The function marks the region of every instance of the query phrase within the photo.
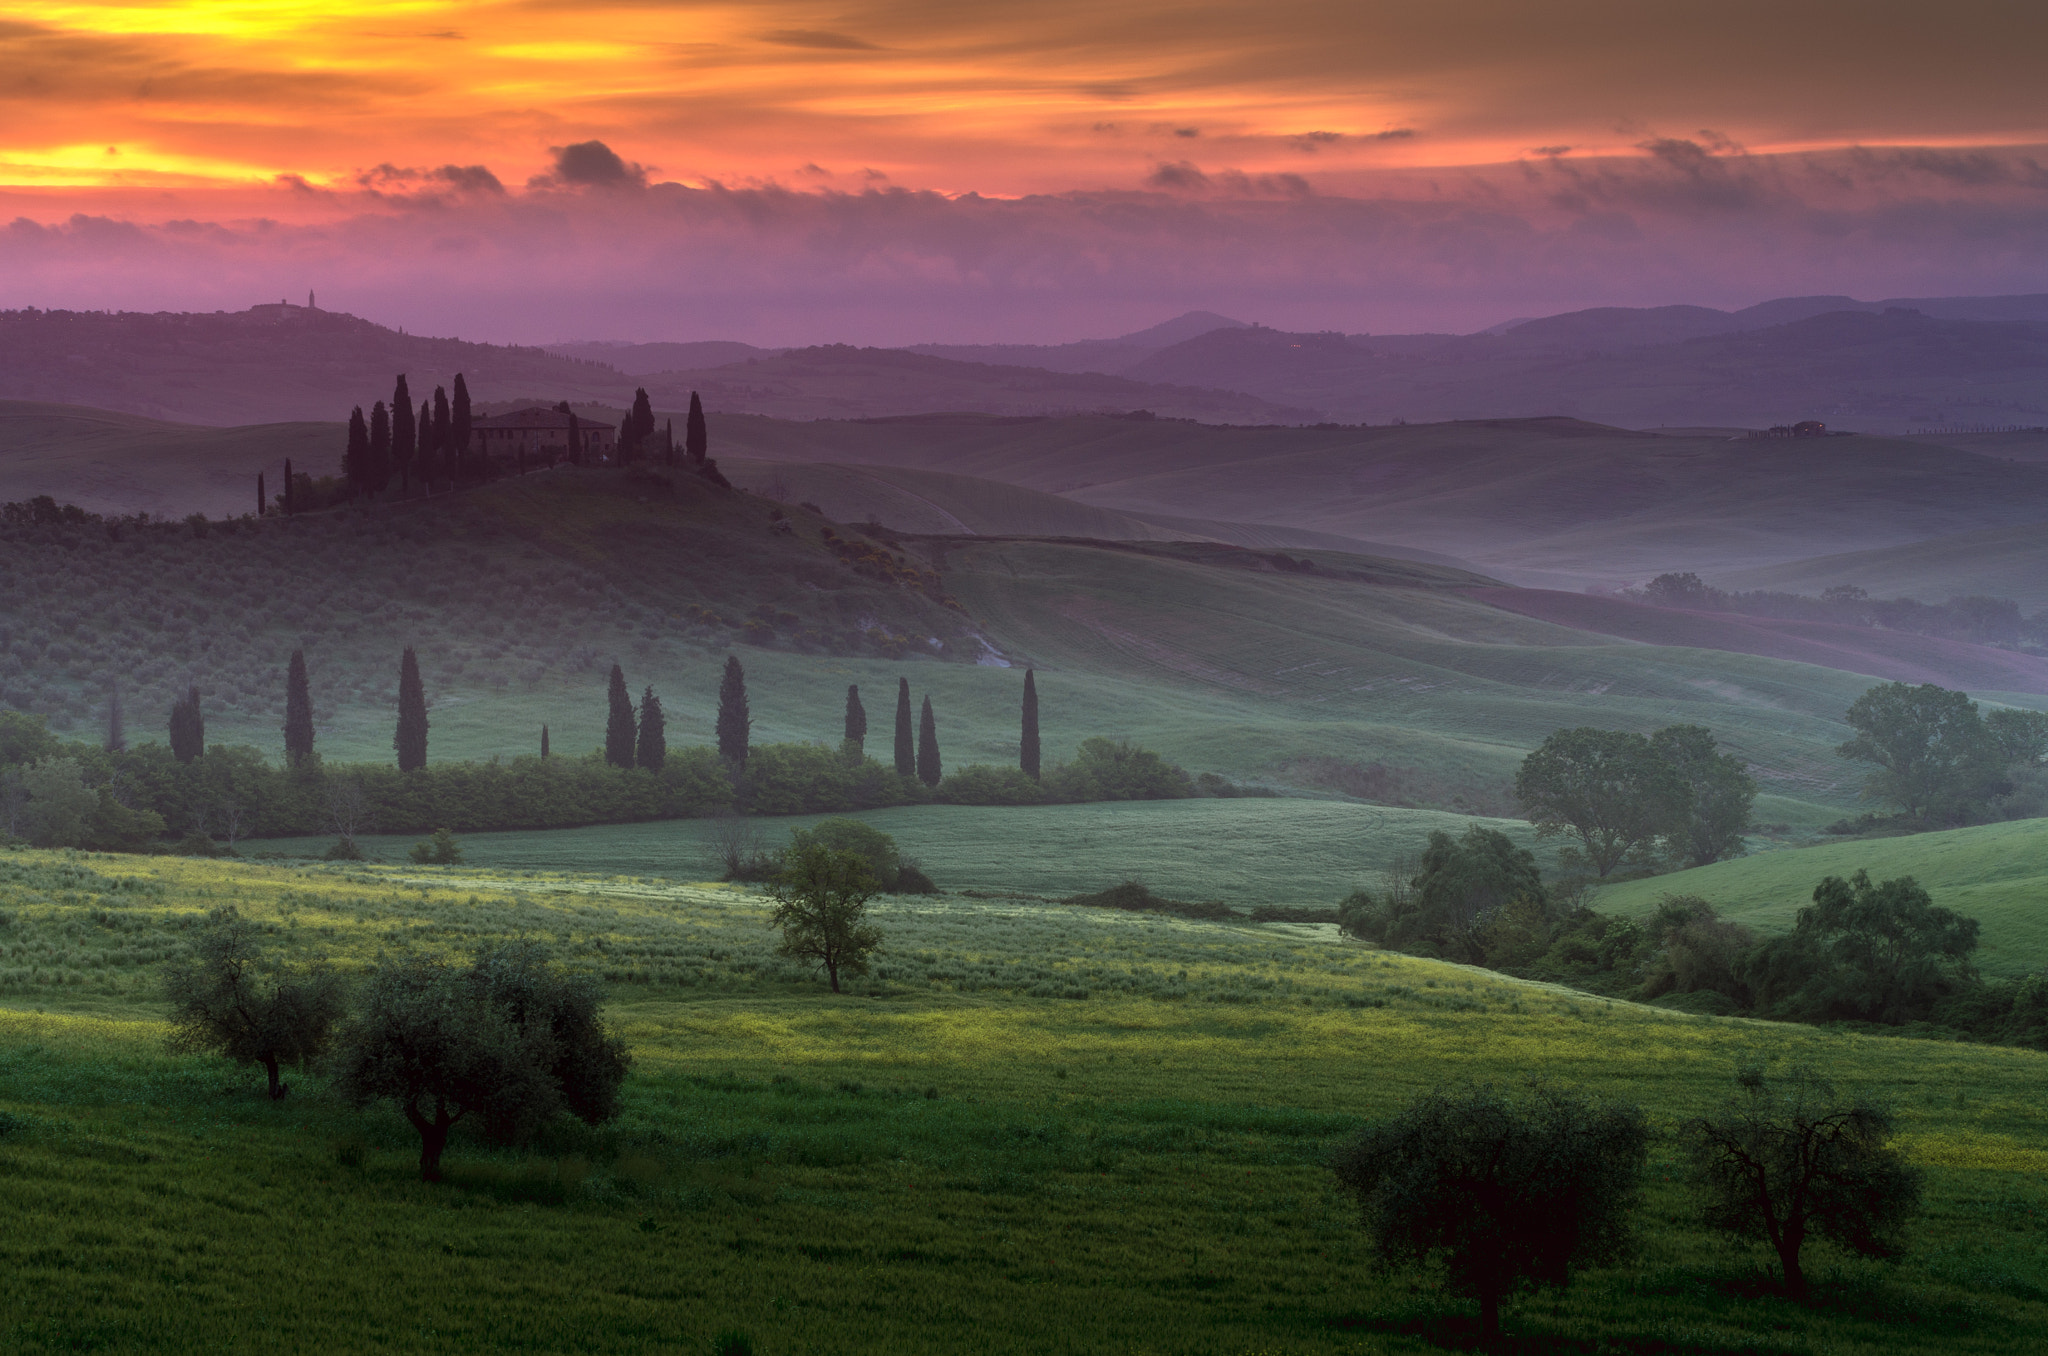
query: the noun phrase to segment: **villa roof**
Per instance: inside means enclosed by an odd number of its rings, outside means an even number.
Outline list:
[[[544,406],[531,406],[499,415],[473,418],[471,429],[568,429],[571,425],[571,416]],[[613,423],[577,415],[575,419],[577,429],[584,431],[600,429],[610,430],[616,427]]]

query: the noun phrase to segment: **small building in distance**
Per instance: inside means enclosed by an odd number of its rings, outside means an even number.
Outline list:
[[[615,452],[617,428],[614,424],[574,415],[557,408],[535,405],[500,415],[474,418],[470,426],[477,451],[490,459],[544,461],[564,460],[588,463],[610,462]]]

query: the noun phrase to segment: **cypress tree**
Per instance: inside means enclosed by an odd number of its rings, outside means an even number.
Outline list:
[[[666,758],[665,719],[661,702],[649,685],[644,692],[640,707],[638,736],[635,757],[638,767],[659,773]]]
[[[664,464],[671,467],[674,465],[675,444],[672,419],[665,421],[664,438]]]
[[[1038,701],[1033,670],[1027,669],[1024,686],[1020,748],[1020,769],[1034,780],[1040,780],[1041,758]]]
[[[621,667],[615,663],[611,671],[609,685],[609,705],[605,749],[606,762],[614,766],[630,769],[634,764],[636,729],[633,705]]]
[[[189,764],[202,757],[204,750],[204,725],[197,685],[191,685],[184,697],[173,701],[169,724],[170,747],[174,756],[180,763]]]
[[[655,430],[655,420],[646,388],[637,388],[631,409],[620,429],[618,457],[620,465],[640,456]]]
[[[364,487],[372,493],[380,493],[387,487],[390,478],[392,434],[390,414],[383,402],[378,400],[374,406],[370,421],[367,456],[364,466]]]
[[[392,434],[391,451],[391,465],[400,481],[401,492],[408,490],[411,471],[417,448],[417,431],[406,376],[400,373],[397,377],[391,405]]]
[[[120,753],[126,750],[125,730],[119,685],[115,683],[110,690],[107,714],[107,725],[104,746],[108,753]]]
[[[708,436],[701,402],[698,392],[692,391],[686,422],[685,447],[690,460],[699,465],[705,461],[708,449]]]
[[[453,482],[456,476],[456,454],[452,441],[452,417],[446,389],[437,385],[434,395],[433,423],[436,454],[436,472],[439,477]]]
[[[435,440],[435,421],[431,399],[423,399],[419,410],[416,428],[418,443],[415,455],[415,465],[423,483],[423,488],[429,492],[437,470],[438,444]]]
[[[353,408],[348,424],[347,441],[343,464],[344,478],[352,492],[360,493],[366,488],[369,453],[369,435],[362,408],[358,405]]]
[[[540,745],[540,755],[544,760],[550,756],[549,727],[544,723],[541,730]]]
[[[931,700],[928,695],[923,702],[919,721],[917,756],[917,776],[929,787],[936,787],[941,780],[942,770],[933,709]]]
[[[856,685],[848,685],[844,727],[844,744],[851,757],[860,758],[864,753],[864,741],[867,728],[867,719]]]
[[[743,769],[749,754],[751,721],[743,669],[735,656],[729,656],[721,680],[716,728],[720,757],[735,770]]]
[[[394,741],[399,769],[408,772],[422,768],[426,765],[428,724],[426,701],[414,649],[409,646],[403,651],[398,696],[398,716]]]
[[[286,458],[284,466],[283,510],[287,518],[294,513],[294,479],[291,458]]]
[[[916,769],[913,733],[911,698],[907,678],[900,678],[895,719],[894,744],[894,766],[899,776],[908,777],[915,775]]]
[[[461,475],[471,471],[471,448],[472,414],[470,397],[463,374],[457,373],[453,381],[452,410],[449,434],[451,442],[444,452]]]
[[[267,504],[264,472],[259,471],[257,478],[257,513],[259,517],[264,516],[267,511]]]
[[[314,726],[306,661],[302,650],[294,649],[288,665],[285,722],[283,726],[287,763],[296,766],[312,752],[314,740]]]

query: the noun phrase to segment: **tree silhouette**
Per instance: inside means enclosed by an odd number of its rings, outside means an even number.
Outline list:
[[[644,691],[639,710],[639,727],[635,756],[637,767],[659,773],[666,759],[665,720],[661,702],[650,685]]]
[[[696,391],[692,391],[686,420],[685,449],[690,460],[700,466],[705,462],[708,450],[708,434],[700,397]]]
[[[1041,757],[1038,700],[1033,670],[1027,668],[1022,703],[1022,715],[1020,745],[1020,769],[1034,780],[1040,779]]]
[[[262,953],[262,928],[229,907],[214,910],[205,922],[189,956],[168,966],[163,984],[171,1007],[169,1046],[176,1051],[216,1053],[239,1064],[258,1064],[266,1070],[270,1098],[283,1099],[287,1090],[279,1078],[281,1061],[310,1059],[322,1053],[343,1010],[343,987],[338,977],[320,967],[294,974],[285,971]]]
[[[392,469],[399,478],[401,491],[409,489],[409,480],[417,450],[417,430],[406,375],[398,374],[391,403],[392,432],[390,457]]]
[[[398,696],[398,716],[394,742],[399,768],[403,771],[413,771],[424,767],[427,759],[428,718],[423,686],[414,649],[409,646],[403,651]]]
[[[471,470],[471,450],[472,414],[470,397],[463,374],[459,373],[454,377],[449,439],[446,451],[459,476],[469,474]]]
[[[364,488],[373,493],[380,493],[388,486],[391,472],[391,416],[383,402],[378,400],[373,408],[369,429],[368,452],[364,467]]]
[[[916,756],[916,774],[927,786],[935,788],[941,780],[942,768],[933,708],[931,700],[928,695],[923,702],[920,716]]]
[[[197,685],[190,685],[184,697],[174,700],[171,710],[169,725],[169,739],[172,754],[180,763],[190,764],[204,755],[204,722]]]
[[[288,664],[285,718],[283,728],[287,762],[293,765],[300,763],[312,752],[314,741],[314,724],[307,668],[303,650],[294,649]]]
[[[743,668],[735,656],[729,656],[722,675],[716,724],[716,732],[720,758],[736,771],[744,768],[749,756],[751,721]]]
[[[607,763],[616,767],[631,768],[634,764],[636,737],[636,726],[633,706],[621,666],[614,663],[609,680],[605,756]]]
[[[899,776],[908,777],[916,775],[916,763],[912,716],[911,695],[906,678],[900,678],[896,709],[893,752],[895,769]]]
[[[347,439],[343,462],[344,478],[352,491],[361,492],[366,486],[369,455],[369,435],[362,408],[358,405],[353,408],[348,422]]]
[[[860,699],[857,685],[848,685],[844,723],[844,746],[851,755],[857,758],[864,754],[864,742],[867,726],[865,711]]]

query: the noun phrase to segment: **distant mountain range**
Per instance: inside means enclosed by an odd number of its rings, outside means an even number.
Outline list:
[[[338,419],[386,394],[396,373],[406,372],[417,395],[463,372],[478,401],[565,400],[622,406],[644,385],[660,409],[681,409],[695,390],[713,411],[793,418],[866,418],[962,412],[1015,416],[1138,411],[1214,424],[1386,423],[1563,415],[1629,428],[1755,428],[1810,419],[1869,433],[2048,425],[2048,295],[1861,300],[1840,296],[1786,298],[1731,312],[1701,307],[1601,308],[1509,322],[1478,333],[1386,335],[1282,332],[1202,310],[1123,336],[1053,345],[917,345],[896,350],[832,345],[776,350],[729,341],[677,343],[567,342],[540,349],[422,338],[343,314],[276,303],[216,314],[0,312],[0,398],[75,404],[209,426]]]

